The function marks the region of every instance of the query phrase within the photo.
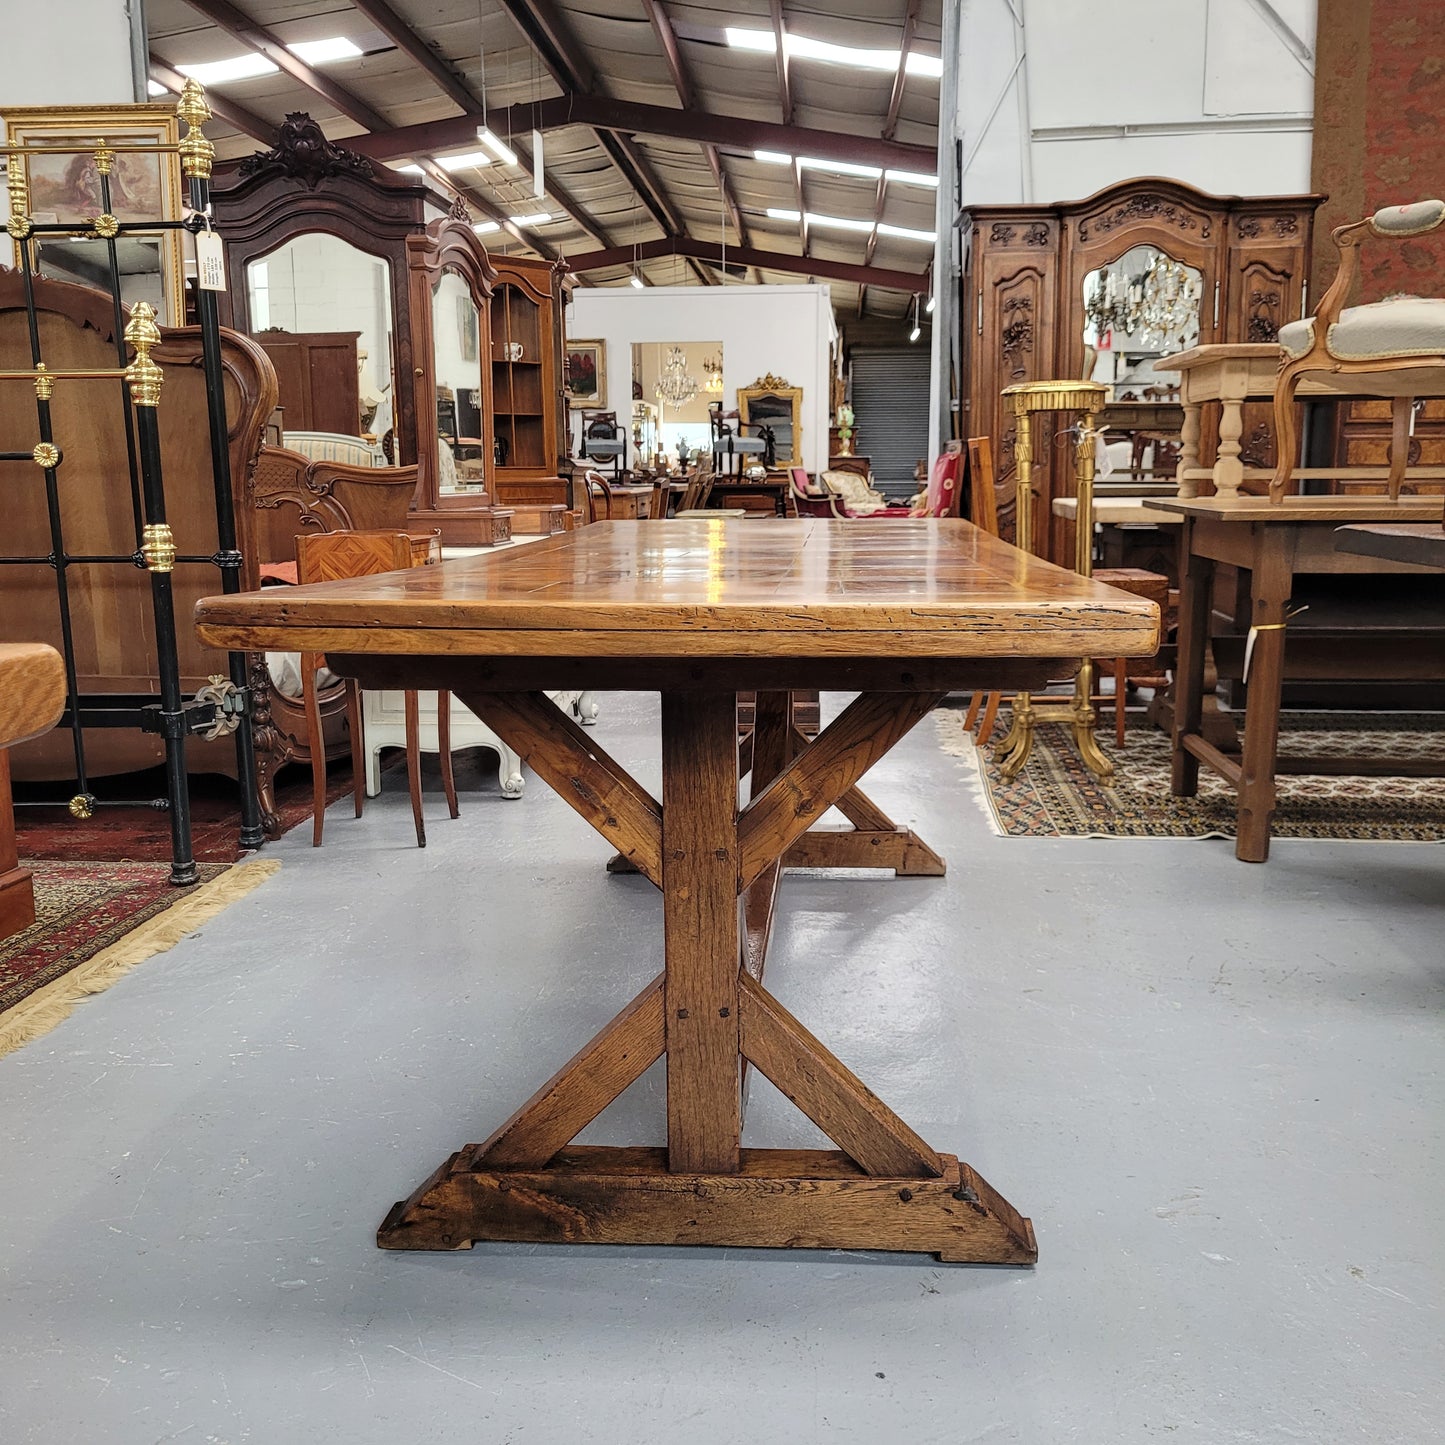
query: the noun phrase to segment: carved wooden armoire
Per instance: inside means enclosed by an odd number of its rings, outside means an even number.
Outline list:
[[[964,265],[961,308],[965,437],[986,435],[994,440],[1001,529],[1012,536],[1014,423],[999,394],[1004,387],[1023,381],[1085,377],[1085,282],[1091,273],[1112,265],[1134,247],[1149,246],[1200,272],[1199,344],[1273,341],[1281,325],[1304,314],[1314,214],[1322,196],[1214,197],[1175,180],[1132,179],[1076,203],[971,207],[962,214]],[[1037,491],[1034,535],[1044,556],[1066,565],[1072,555],[1072,525],[1052,516],[1052,498],[1072,492],[1072,453],[1054,443],[1055,427],[1042,417],[1035,423],[1034,446]],[[1273,455],[1269,407],[1246,407],[1245,440],[1249,465],[1272,465]],[[1057,427],[1072,425],[1073,417],[1059,417]]]

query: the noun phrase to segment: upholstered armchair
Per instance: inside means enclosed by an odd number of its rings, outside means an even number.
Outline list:
[[[1392,398],[1393,430],[1388,484],[1390,497],[1398,497],[1408,461],[1410,412],[1416,397],[1445,395],[1445,299],[1402,296],[1352,307],[1344,306],[1359,273],[1359,249],[1367,237],[1398,240],[1431,232],[1445,223],[1445,201],[1434,199],[1408,205],[1385,207],[1366,219],[1339,227],[1331,234],[1341,259],[1336,277],[1322,298],[1316,315],[1284,326],[1278,335],[1283,354],[1274,396],[1277,469],[1269,487],[1272,502],[1283,499],[1300,446],[1294,394],[1305,378],[1347,394]]]
[[[389,465],[387,456],[379,445],[369,443],[360,437],[338,433],[315,431],[284,431],[283,444],[288,450],[299,453],[312,461],[332,462],[354,467],[384,467]]]

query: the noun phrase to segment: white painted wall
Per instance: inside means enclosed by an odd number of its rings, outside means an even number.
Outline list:
[[[771,286],[726,285],[717,287],[597,288],[574,290],[566,324],[568,338],[606,342],[607,407],[623,419],[631,416],[631,349],[633,342],[722,342],[725,410],[736,407],[736,391],[769,372],[802,389],[802,462],[810,471],[826,467],[829,411],[829,347],[837,334],[827,285]],[[664,431],[664,442],[673,445],[672,430]]]
[[[1163,175],[1221,194],[1299,193],[1309,189],[1316,0],[1090,0],[961,0],[958,129],[964,157],[963,204],[1073,200],[1135,175]]]
[[[132,65],[131,16],[142,29],[140,0],[52,0],[48,3],[11,0],[4,5],[4,60],[0,64],[0,90],[5,106],[110,105],[145,101],[144,89],[137,95]]]
[[[378,399],[391,382],[391,312],[388,270],[382,261],[329,234],[309,233],[292,240],[251,265],[265,280],[265,307],[258,306],[257,275],[247,278],[252,290],[252,312],[257,330],[275,326],[290,332],[359,331],[358,350],[367,354],[359,372],[362,401]]]

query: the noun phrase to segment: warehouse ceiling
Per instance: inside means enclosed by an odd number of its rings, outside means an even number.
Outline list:
[[[216,115],[208,130],[223,161],[269,146],[288,112],[307,111],[330,137],[387,164],[418,166],[434,185],[462,195],[490,249],[566,258],[585,285],[712,285],[736,278],[769,283],[828,282],[840,315],[901,318],[927,288],[934,222],[941,0],[729,0],[726,10],[658,0],[146,0],[153,91],[173,91],[196,66]],[[477,133],[485,125],[497,144],[487,147]]]

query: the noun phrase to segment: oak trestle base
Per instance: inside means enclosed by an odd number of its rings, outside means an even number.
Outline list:
[[[945,696],[940,692],[863,692],[812,741],[798,729],[789,691],[759,691],[751,745],[739,759],[735,693],[725,690],[662,693],[663,796],[659,803],[577,725],[539,693],[483,692],[458,680],[461,699],[619,850],[608,869],[643,873],[664,892],[665,970],[486,1140],[459,1151],[386,1217],[377,1244],[388,1249],[459,1249],[480,1241],[721,1245],[896,1250],[931,1253],[948,1262],[1029,1264],[1038,1257],[1030,1223],[963,1163],[934,1151],[762,986],[781,875],[786,867],[875,868],[916,876],[942,876],[945,862],[909,829],[900,828],[857,787],[858,779]],[[572,1147],[574,1137],[660,1058],[667,1066],[667,1148],[600,1149]],[[749,1071],[755,1067],[845,1152],[743,1150]],[[854,825],[850,830],[812,827],[833,806]],[[749,770],[750,802],[738,808],[741,769]]]
[[[1024,1265],[1038,1259],[1032,1226],[979,1175],[951,1155],[939,1155],[944,1172],[936,1178],[868,1176],[840,1152],[743,1149],[736,1173],[669,1173],[665,1150],[642,1148],[577,1147],[565,1150],[542,1169],[490,1170],[469,1165],[470,1149],[457,1153],[408,1200],[394,1206],[377,1234],[379,1247],[396,1250],[461,1250],[480,1242],[726,1246],[905,1251],[932,1254],[944,1262]]]

